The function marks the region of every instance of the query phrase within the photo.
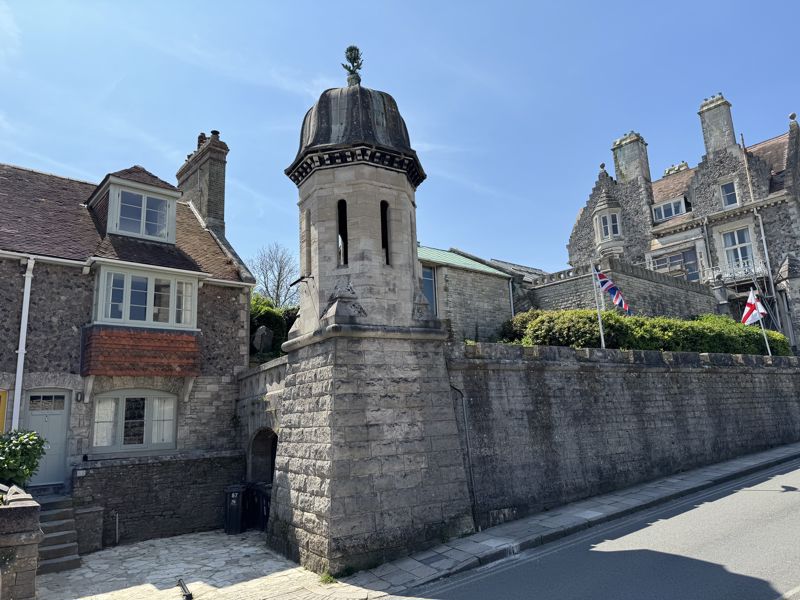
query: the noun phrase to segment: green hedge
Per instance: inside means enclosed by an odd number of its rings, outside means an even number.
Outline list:
[[[704,315],[691,320],[663,317],[624,316],[614,311],[604,311],[603,319],[606,348],[748,354],[767,354],[760,326],[745,326],[727,316],[715,315]],[[505,341],[525,345],[548,345],[581,348],[601,346],[596,310],[539,311],[533,310],[517,315],[503,326],[502,333]],[[786,337],[777,332],[768,330],[767,333],[773,355],[791,355],[790,345]]]

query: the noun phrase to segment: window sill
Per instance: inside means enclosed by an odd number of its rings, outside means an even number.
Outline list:
[[[95,326],[121,328],[132,328],[142,330],[152,330],[160,332],[182,332],[195,333],[201,331],[196,327],[186,327],[175,325],[152,323],[123,322],[109,321],[93,321],[89,326]]]

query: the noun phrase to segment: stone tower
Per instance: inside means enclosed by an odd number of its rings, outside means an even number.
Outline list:
[[[433,316],[421,291],[421,269],[417,258],[415,189],[426,178],[393,97],[360,85],[360,78],[351,75],[348,87],[326,90],[304,118],[298,155],[285,172],[299,188],[301,254],[300,314],[284,347],[289,356],[267,543],[311,569],[336,573],[352,568],[365,568],[438,542],[443,536],[461,535],[474,529],[468,489],[445,361],[445,330]]]

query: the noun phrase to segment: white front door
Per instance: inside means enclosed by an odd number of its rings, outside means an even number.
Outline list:
[[[68,422],[69,392],[63,391],[45,391],[28,393],[28,403],[27,412],[28,428],[38,433],[46,440],[45,453],[40,462],[38,471],[33,477],[30,483],[34,485],[63,483],[66,477],[66,442]]]

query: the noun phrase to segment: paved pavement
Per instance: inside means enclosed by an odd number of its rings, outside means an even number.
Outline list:
[[[312,599],[365,600],[399,594],[408,595],[416,588],[442,578],[500,560],[602,523],[800,456],[799,443],[683,473],[569,505],[485,530],[355,575],[333,584],[323,585],[318,576],[265,549],[262,535],[252,532],[237,536],[227,536],[218,531],[149,541],[108,549],[83,557],[83,566],[75,571],[41,576],[37,580],[39,597],[55,600],[95,599],[100,600],[181,600],[177,579],[183,578],[196,599],[212,598],[246,600],[266,599],[305,600]]]

